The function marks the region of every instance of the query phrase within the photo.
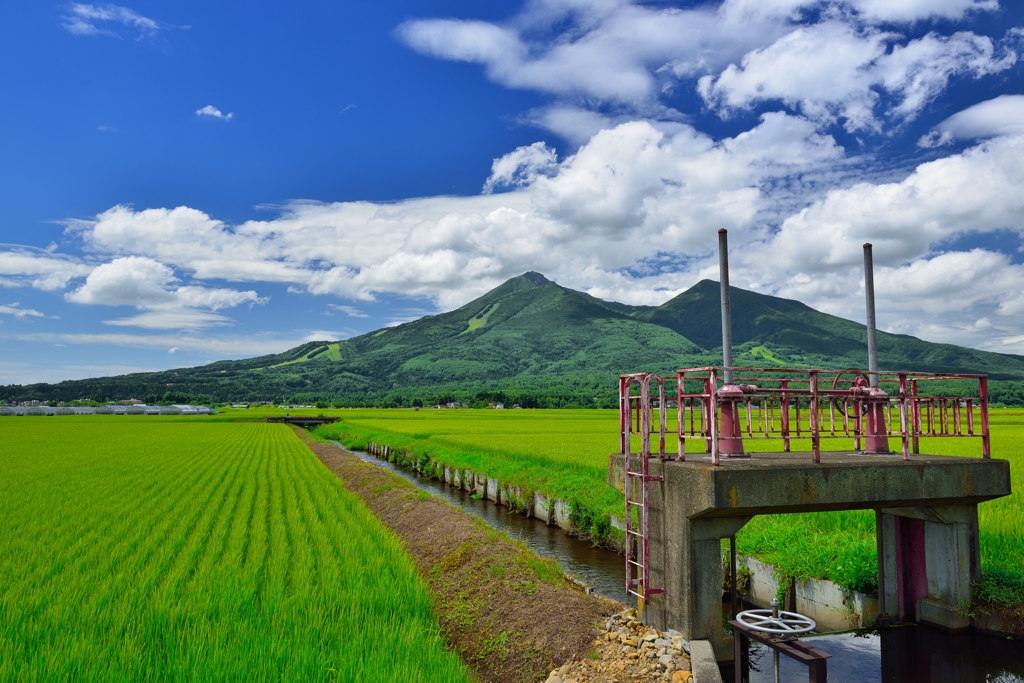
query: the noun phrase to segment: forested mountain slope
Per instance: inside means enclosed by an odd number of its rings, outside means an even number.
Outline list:
[[[670,372],[679,367],[721,363],[719,284],[705,279],[660,307],[634,306],[601,300],[560,286],[532,271],[509,281],[459,309],[341,341],[310,342],[283,353],[238,361],[222,361],[199,367],[52,384],[0,387],[0,398],[7,400],[70,400],[83,397],[165,399],[207,398],[213,400],[327,401],[348,404],[433,402],[439,400],[518,400],[529,405],[614,405],[615,377],[622,372],[643,370]],[[815,310],[799,302],[732,288],[735,363],[739,365],[846,368],[866,366],[866,330],[863,325]],[[879,332],[881,368],[941,372],[984,372],[995,380],[1024,380],[1024,359]]]

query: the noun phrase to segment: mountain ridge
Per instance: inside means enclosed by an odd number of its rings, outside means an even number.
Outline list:
[[[533,270],[507,281],[457,309],[346,339],[308,342],[282,353],[166,371],[38,385],[0,387],[1,400],[69,400],[90,396],[116,399],[205,397],[214,400],[326,401],[344,404],[407,403],[443,395],[504,395],[510,391],[538,395],[570,397],[559,403],[611,405],[618,373],[644,370],[668,373],[677,368],[721,364],[719,284],[705,279],[660,306],[636,306],[608,301],[561,286]],[[838,368],[866,366],[866,328],[862,324],[818,311],[799,301],[731,288],[735,364]],[[939,372],[982,372],[1002,381],[1024,381],[1024,358],[878,332],[881,368]]]

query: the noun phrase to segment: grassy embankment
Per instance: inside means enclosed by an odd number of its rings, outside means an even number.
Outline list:
[[[469,681],[465,667],[441,639],[430,596],[401,545],[284,425],[207,423],[188,418],[85,416],[47,419],[10,418],[0,421],[0,604],[0,680],[282,680]]]
[[[598,536],[609,531],[600,519],[609,514],[622,517],[623,497],[605,483],[607,454],[618,449],[616,411],[587,410],[531,411],[345,410],[328,412],[339,415],[343,422],[320,429],[322,434],[357,448],[371,440],[431,457],[449,466],[480,472],[521,487],[565,499],[578,508],[583,528]],[[877,589],[874,513],[866,510],[795,515],[757,516],[737,535],[738,551],[759,558],[777,567],[785,577],[828,579],[850,589],[871,592]],[[1010,459],[1013,496],[982,504],[979,510],[984,578],[977,595],[986,602],[1005,605],[1024,602],[1024,532],[1018,521],[1024,517],[1024,415],[1020,410],[992,410],[992,436],[994,457]],[[977,439],[923,439],[920,448],[927,453],[981,457]],[[824,447],[836,449],[851,446],[838,441],[826,441]],[[809,449],[809,443],[796,441],[793,449]],[[781,449],[781,443],[758,442],[759,450],[769,444]]]

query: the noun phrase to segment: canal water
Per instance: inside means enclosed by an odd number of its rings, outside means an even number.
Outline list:
[[[1024,683],[1024,642],[974,634],[949,634],[925,627],[908,625],[880,630],[806,637],[804,641],[832,655],[828,662],[828,683]],[[748,659],[750,667],[748,682],[753,683],[771,683],[775,682],[773,653],[770,649],[755,643],[751,647]],[[807,683],[808,667],[786,657],[780,657],[780,680],[784,683]]]
[[[950,635],[927,627],[909,626],[806,637],[806,641],[832,655],[828,665],[829,683],[1024,683],[1024,642],[973,634]],[[566,572],[598,593],[626,603],[624,559],[616,553],[593,546],[539,520],[525,517],[487,500],[472,497],[469,493],[405,469],[361,451],[349,451],[364,461],[394,473],[416,486],[485,521],[524,543],[540,555],[558,562]],[[749,683],[774,683],[775,677],[772,651],[753,642],[749,652]],[[779,674],[781,683],[805,683],[808,679],[807,667],[782,656]]]

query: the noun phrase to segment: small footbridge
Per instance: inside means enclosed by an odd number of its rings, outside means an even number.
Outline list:
[[[287,416],[280,416],[268,417],[265,421],[269,423],[284,423],[299,426],[307,429],[311,429],[324,424],[331,424],[338,421],[338,417],[315,416]]]

